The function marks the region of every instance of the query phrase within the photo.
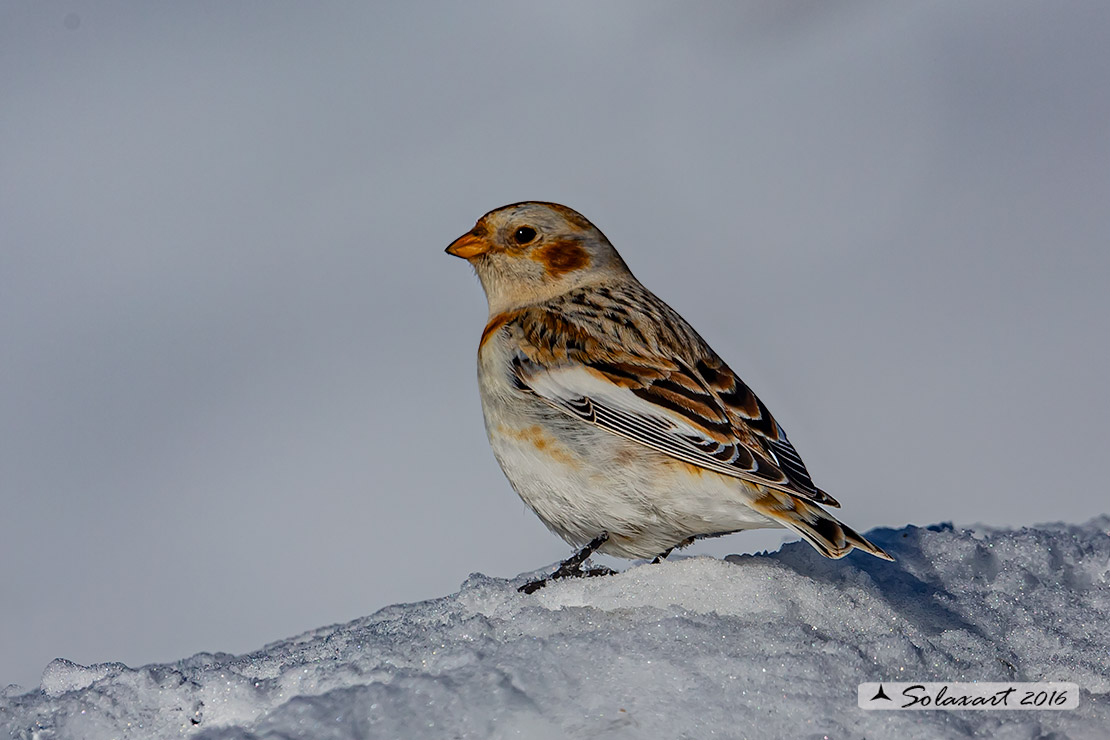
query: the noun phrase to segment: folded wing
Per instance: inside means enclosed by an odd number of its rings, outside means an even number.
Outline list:
[[[574,362],[547,362],[520,354],[512,365],[519,385],[555,408],[589,423],[688,463],[723,474],[759,483],[822,504],[839,506],[832,497],[815,487],[804,465],[785,434],[760,401],[714,354],[692,361],[679,358],[646,357],[627,352],[623,356],[589,361],[579,355]]]

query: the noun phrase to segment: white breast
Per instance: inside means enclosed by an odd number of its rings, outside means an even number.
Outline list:
[[[653,557],[691,536],[723,533],[753,527],[776,525],[747,506],[751,489],[739,480],[707,471],[693,472],[688,465],[565,414],[516,386],[510,369],[513,348],[502,332],[496,332],[479,348],[478,377],[487,434],[496,459],[518,495],[552,531],[574,546],[584,545],[604,531],[611,535],[602,552],[623,557]]]

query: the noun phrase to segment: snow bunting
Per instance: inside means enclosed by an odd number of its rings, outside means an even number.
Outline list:
[[[523,202],[490,211],[445,250],[469,261],[478,275],[489,303],[489,317],[478,347],[478,380],[487,434],[496,459],[519,496],[550,530],[581,550],[562,564],[553,577],[603,574],[608,570],[580,567],[594,551],[625,558],[662,558],[695,540],[759,527],[786,527],[798,533],[824,556],[839,559],[855,548],[889,560],[886,553],[817,505],[840,506],[830,495],[815,486],[801,458],[767,408],[683,318],[639,282],[601,231],[576,211],[555,203]],[[521,589],[531,592],[544,584],[539,580]]]

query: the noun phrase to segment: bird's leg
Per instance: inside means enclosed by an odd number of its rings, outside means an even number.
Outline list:
[[[605,567],[582,569],[582,564],[602,545],[608,540],[609,536],[607,532],[603,532],[574,555],[561,563],[558,569],[547,578],[531,582],[519,588],[520,592],[530,594],[545,586],[549,580],[573,577],[588,577],[610,575],[615,572]]]
[[[555,579],[569,577],[579,577],[590,572],[582,570],[581,565],[603,544],[608,540],[609,536],[607,532],[603,532],[573,556],[562,562],[560,566],[549,578]]]
[[[676,549],[681,549],[686,547],[693,543],[697,538],[692,536],[674,545],[658,555],[652,560],[652,564],[656,564],[660,563],[664,560]]]

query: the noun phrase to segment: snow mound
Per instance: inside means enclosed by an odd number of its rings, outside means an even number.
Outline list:
[[[1056,524],[1017,530],[940,526],[871,531],[866,535],[898,560],[894,564],[858,554],[829,562],[799,542],[773,553],[716,560],[703,556],[634,567],[616,576],[555,583],[529,597],[515,590],[526,578],[509,581],[474,574],[450,597],[391,607],[349,624],[322,628],[242,656],[202,654],[171,664],[131,668],[115,663],[84,667],[60,659],[48,665],[38,692],[0,697],[0,723],[14,738],[371,738],[382,737],[467,738],[942,737],[978,735],[1005,738],[1105,738],[1110,723],[1110,516],[1079,525]],[[1071,681],[1081,686],[1080,708],[1070,711],[977,712],[973,711],[869,712],[857,708],[857,683],[877,681]]]

